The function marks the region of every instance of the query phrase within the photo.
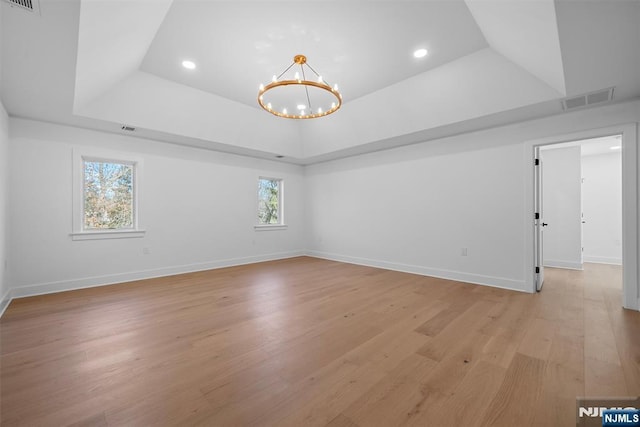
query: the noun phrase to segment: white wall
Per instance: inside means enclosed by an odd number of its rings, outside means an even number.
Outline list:
[[[8,133],[9,119],[1,101],[0,104],[0,316],[8,304],[8,293],[9,289],[7,275],[7,229],[8,189],[8,169],[9,163],[8,159],[9,137]]]
[[[1,316],[9,302],[9,287],[7,275],[7,219],[8,193],[8,147],[9,143],[8,130],[8,116],[6,111],[2,102],[2,93],[0,93],[0,314]],[[0,4],[0,87],[2,87],[2,44],[3,40],[1,28],[4,14],[3,10],[6,4]]]
[[[532,162],[532,154],[526,146],[530,141],[587,130],[638,122],[640,118],[640,102],[585,110],[517,124],[314,165],[307,168],[306,192],[309,229],[308,246],[310,254],[328,258],[528,291],[532,273],[528,256],[533,251],[525,243],[525,236],[532,231],[532,212],[527,212],[525,206],[530,203],[525,194],[533,168],[523,168],[523,161]],[[462,248],[468,248],[467,256],[461,256]]]
[[[8,3],[2,2],[4,3],[0,3],[0,87],[2,87],[3,71],[3,58],[1,52],[4,52],[3,45],[4,38],[2,29],[6,28],[6,24],[3,21],[3,19],[9,19],[5,17],[4,7],[9,7]],[[3,108],[4,110],[4,105]]]
[[[297,166],[183,147],[130,137],[12,118],[10,130],[11,180],[10,229],[10,278],[13,296],[18,296],[175,273],[302,254],[303,247],[303,169]],[[144,179],[140,212],[143,227],[147,232],[144,238],[80,241],[73,241],[69,235],[72,229],[72,148],[93,146],[125,153],[130,152],[142,157],[144,164]],[[254,231],[257,215],[257,180],[260,175],[283,178],[285,182],[285,218],[289,229],[277,231]],[[149,248],[150,254],[143,254],[143,248]]]
[[[640,122],[640,102],[635,101],[546,118],[310,166],[305,168],[97,132],[16,119],[10,120],[11,189],[9,250],[10,283],[16,296],[216,266],[292,255],[306,248],[307,254],[527,291],[530,269],[528,234],[533,229],[527,193],[531,171],[522,164],[532,160],[529,142],[541,138]],[[144,225],[148,232],[144,239],[76,242],[71,240],[71,149],[85,145],[135,152],[145,157],[146,203]],[[286,180],[286,215],[289,228],[286,232],[255,232],[255,186],[258,175],[281,176]],[[151,255],[142,255],[143,247],[150,247]],[[461,248],[468,248],[467,256],[461,256]]]
[[[622,264],[622,210],[621,155],[619,151],[610,153],[582,157],[582,172],[584,180],[583,189],[583,211],[585,216],[584,233],[584,261],[617,264]]]
[[[544,266],[574,269],[582,269],[582,256],[581,252],[582,242],[581,219],[581,151],[580,146],[557,148],[553,146],[541,151],[543,174],[543,221],[549,225],[544,228],[543,247],[543,260]]]
[[[520,252],[523,244],[520,217],[513,214],[522,210],[521,193],[524,179],[517,175],[523,150],[517,145],[493,147],[483,141],[475,147],[464,137],[430,144],[426,144],[310,167],[307,174],[307,191],[311,196],[308,208],[312,230],[310,246],[317,255],[376,265],[404,268],[425,274],[521,289],[521,264],[514,255]],[[462,248],[467,248],[467,256],[461,256]],[[465,150],[457,150],[464,143]]]

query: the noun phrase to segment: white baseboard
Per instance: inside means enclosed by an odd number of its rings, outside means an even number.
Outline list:
[[[613,257],[609,257],[591,256],[584,255],[583,258],[584,262],[595,263],[605,264],[618,265],[622,265],[622,258]]]
[[[94,287],[165,276],[255,263],[290,258],[300,256],[307,256],[385,269],[482,285],[523,292],[530,292],[525,289],[525,282],[511,279],[473,274],[383,261],[315,251],[293,251],[264,255],[230,259],[134,272],[54,282],[36,284],[10,289],[0,298],[0,317],[2,316],[12,299],[58,292]],[[640,309],[640,299],[638,299],[637,306],[631,308],[636,310]]]
[[[397,271],[463,282],[511,290],[530,293],[525,287],[525,282],[506,278],[480,275],[455,271],[445,270],[413,265],[383,261],[324,252],[308,250],[305,255],[313,257],[384,269]]]
[[[583,270],[583,265],[580,263],[568,261],[549,260],[545,260],[544,262],[544,266],[546,267],[559,268],[577,270]]]
[[[12,299],[11,295],[11,291],[9,288],[5,293],[5,294],[1,296],[0,303],[0,316],[1,318],[6,309],[9,305]]]
[[[35,284],[17,287],[10,290],[11,299],[94,287],[152,278],[168,276],[199,271],[242,265],[289,258],[305,255],[304,251],[299,251],[285,252],[239,258],[221,260],[162,268],[117,274],[82,278],[77,279]]]

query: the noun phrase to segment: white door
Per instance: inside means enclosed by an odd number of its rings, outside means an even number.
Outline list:
[[[581,236],[580,243],[581,241],[580,258],[580,262],[582,266],[584,263],[584,225],[586,222],[584,214],[584,205],[583,201],[584,187],[584,178],[581,178],[580,197],[581,216],[580,221],[581,219],[581,225],[580,230]],[[581,175],[582,173],[582,167],[581,169]]]
[[[548,224],[544,223],[543,206],[543,185],[542,160],[540,154],[540,148],[536,146],[535,151],[535,199],[534,203],[535,209],[534,219],[535,229],[535,267],[536,287],[537,291],[541,291],[544,281],[544,260],[543,249],[544,227]]]

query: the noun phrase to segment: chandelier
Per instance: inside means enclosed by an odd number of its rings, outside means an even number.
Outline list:
[[[279,117],[295,119],[307,119],[323,117],[333,113],[342,106],[342,96],[338,90],[337,84],[332,87],[307,62],[307,58],[303,55],[295,55],[293,63],[277,76],[273,76],[271,83],[265,85],[261,84],[259,88],[258,103],[263,109],[272,114]],[[305,72],[305,68],[315,75],[315,80],[306,80],[310,73]]]

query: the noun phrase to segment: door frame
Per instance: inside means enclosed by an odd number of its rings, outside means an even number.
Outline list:
[[[638,286],[638,171],[637,123],[629,123],[526,141],[525,145],[523,163],[525,172],[524,195],[525,231],[524,239],[525,245],[525,288],[532,293],[536,292],[535,271],[535,235],[534,204],[535,194],[534,190],[535,170],[534,160],[536,147],[621,134],[622,182],[622,246],[623,280],[622,305],[626,309],[640,310],[640,298]]]
[[[536,292],[540,292],[542,288],[544,280],[544,238],[544,228],[543,224],[544,218],[543,193],[543,162],[541,156],[541,146],[537,145],[534,148],[534,211],[536,215],[534,218],[534,267],[536,270],[534,277],[535,284],[534,285]]]

